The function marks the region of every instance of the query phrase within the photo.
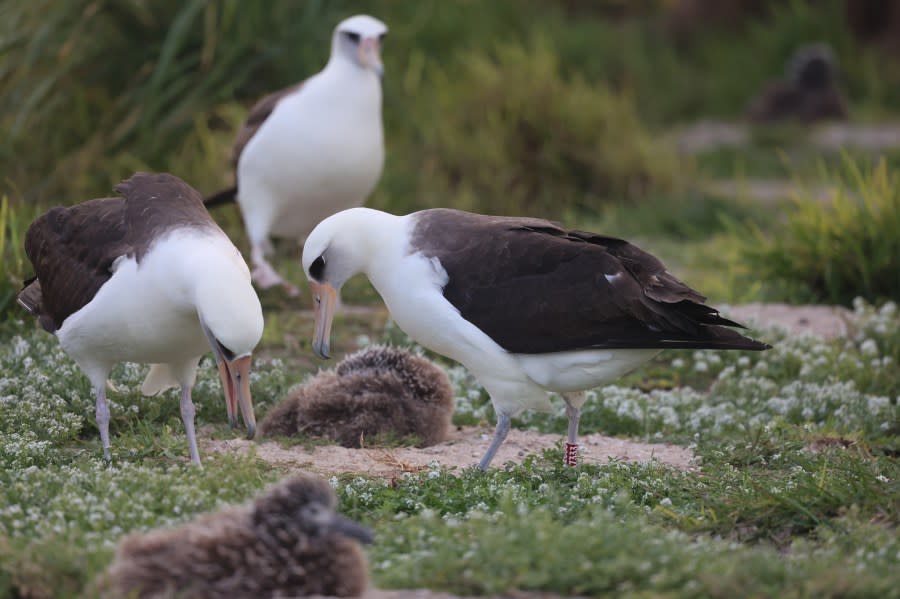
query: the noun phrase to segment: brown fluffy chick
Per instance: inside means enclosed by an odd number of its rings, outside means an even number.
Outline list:
[[[402,349],[384,346],[372,346],[344,358],[333,371],[322,371],[306,384],[294,390],[288,398],[269,412],[260,424],[260,432],[267,436],[291,436],[299,434],[326,437],[345,447],[361,447],[365,440],[374,436],[388,436],[392,438],[417,437],[420,448],[433,445],[447,439],[454,405],[452,386],[445,372],[428,360]]]
[[[834,54],[826,44],[814,44],[798,48],[787,65],[787,79],[768,84],[752,101],[747,110],[747,116],[752,122],[763,123],[790,120],[808,123],[831,119],[843,120],[847,118],[848,112],[845,100],[837,85],[837,70]]]
[[[335,512],[336,497],[327,482],[319,477],[304,474],[295,476],[271,488],[252,503],[204,516],[177,528],[131,534],[120,543],[115,558],[100,586],[105,597],[125,597],[139,599],[174,597],[189,599],[253,599],[315,595],[360,596],[368,584],[367,563],[358,541],[371,542],[371,534],[367,529]]]

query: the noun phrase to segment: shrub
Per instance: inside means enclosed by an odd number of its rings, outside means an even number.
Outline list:
[[[793,211],[788,214],[786,224],[773,235],[767,235],[757,228],[751,228],[744,253],[759,277],[781,286],[790,299],[823,301],[849,305],[857,295],[871,301],[900,298],[900,179],[897,172],[890,171],[883,160],[871,168],[864,170],[848,158],[845,168],[834,176],[836,187],[832,198],[825,202],[815,196],[812,190],[802,191],[794,198]]]
[[[417,200],[431,206],[447,202],[437,194],[448,193],[456,195],[456,206],[496,213],[529,213],[560,217],[566,209],[593,209],[609,199],[644,195],[650,189],[670,189],[675,185],[678,165],[674,152],[650,138],[642,125],[629,95],[615,93],[602,83],[588,81],[578,75],[564,76],[557,53],[543,40],[526,47],[518,44],[499,45],[491,55],[473,51],[461,57],[458,71],[432,67],[428,88],[416,104],[420,113],[414,115],[421,141],[404,148],[411,177],[418,177]]]

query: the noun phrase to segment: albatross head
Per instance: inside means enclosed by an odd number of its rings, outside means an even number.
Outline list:
[[[250,439],[255,435],[256,424],[249,384],[252,352],[262,336],[263,320],[261,305],[250,281],[245,264],[243,270],[228,268],[227,260],[211,266],[197,286],[196,295],[196,304],[201,327],[214,353],[225,394],[229,423],[233,428],[237,423],[237,411],[239,406]]]
[[[331,327],[341,287],[350,277],[365,271],[372,279],[371,265],[378,262],[381,252],[398,239],[396,227],[401,223],[399,217],[377,210],[361,207],[341,211],[320,222],[308,236],[304,245],[302,260],[303,269],[309,279],[314,303],[315,317],[315,328],[312,349],[322,359],[328,359]]]
[[[384,70],[380,54],[382,42],[388,31],[387,26],[379,20],[367,15],[357,15],[344,20],[338,24],[334,31],[332,42],[332,60],[341,58],[375,73],[378,77],[382,77]]]

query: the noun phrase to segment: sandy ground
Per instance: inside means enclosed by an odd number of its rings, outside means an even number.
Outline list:
[[[776,303],[752,303],[737,306],[723,307],[722,312],[732,319],[756,328],[782,328],[793,334],[801,334],[806,333],[828,339],[852,334],[855,327],[852,311],[840,306],[816,305],[792,305]]]
[[[275,442],[260,442],[241,439],[209,440],[205,442],[204,452],[226,453],[255,451],[256,455],[267,462],[291,468],[301,468],[325,475],[352,473],[391,477],[400,473],[420,470],[435,462],[453,469],[461,469],[474,465],[480,459],[491,438],[492,428],[460,427],[452,432],[449,441],[427,448],[376,448],[350,449],[332,445],[300,446],[284,446]],[[736,306],[722,306],[723,313],[738,321],[758,328],[781,327],[795,334],[807,333],[827,338],[851,334],[854,327],[852,312],[839,306],[770,304],[756,303]],[[691,468],[694,457],[690,451],[680,446],[657,444],[593,434],[581,437],[581,462],[604,463],[611,459],[640,462],[656,459],[679,468]],[[563,436],[513,429],[494,460],[495,467],[508,461],[521,462],[527,455],[540,453],[561,443]]]
[[[893,148],[900,147],[900,123],[857,124],[853,123],[830,123],[809,128],[808,143],[817,148],[834,151],[847,147],[852,147],[876,152]],[[751,142],[751,127],[745,123],[712,121],[706,120],[684,127],[675,134],[675,144],[682,153],[691,154],[710,151],[720,147],[743,147]]]
[[[458,599],[459,596],[447,593],[431,591],[426,589],[406,590],[388,590],[372,589],[363,594],[363,599]],[[524,599],[555,599],[563,596],[557,594],[547,593],[514,591],[506,594],[492,596],[497,598]],[[481,599],[492,599],[491,596],[485,596]]]
[[[458,470],[475,465],[487,447],[492,433],[492,429],[476,427],[460,427],[451,433],[451,438],[443,443],[422,449],[406,447],[394,448],[349,449],[334,445],[300,446],[284,446],[275,442],[259,442],[242,439],[210,440],[205,443],[204,452],[225,453],[255,451],[258,457],[270,463],[291,468],[301,468],[325,475],[353,473],[387,477],[423,469],[433,462]],[[694,455],[687,449],[676,445],[654,444],[594,434],[581,436],[580,461],[586,463],[605,463],[612,459],[641,462],[657,459],[664,463],[686,469],[692,466]],[[510,461],[521,462],[527,455],[540,453],[545,449],[554,447],[563,440],[561,435],[540,433],[513,429],[495,457],[493,465],[498,466]]]

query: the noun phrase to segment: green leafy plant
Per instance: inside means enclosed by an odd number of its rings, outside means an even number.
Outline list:
[[[577,75],[565,76],[559,57],[546,40],[538,39],[529,45],[501,44],[490,54],[472,52],[460,58],[461,67],[450,72],[434,65],[420,107],[441,118],[417,116],[422,141],[407,148],[409,162],[419,180],[417,201],[432,204],[446,204],[448,194],[456,206],[496,213],[530,213],[561,216],[568,210],[595,210],[611,199],[643,196],[651,189],[671,190],[676,185],[679,165],[674,153],[647,135],[629,95],[614,92],[601,82],[590,82]]]
[[[870,301],[900,298],[900,209],[900,174],[889,169],[883,160],[871,168],[864,169],[847,159],[844,169],[829,177],[835,179],[835,191],[829,200],[823,201],[809,192],[801,192],[796,195],[785,225],[770,235],[755,227],[751,227],[744,254],[758,276],[781,286],[791,299],[822,301],[850,305],[855,297],[862,297]]]
[[[20,288],[30,266],[23,245],[25,232],[36,212],[33,208],[20,204],[13,204],[4,195],[0,200],[0,315],[5,314],[14,304],[16,294]]]

